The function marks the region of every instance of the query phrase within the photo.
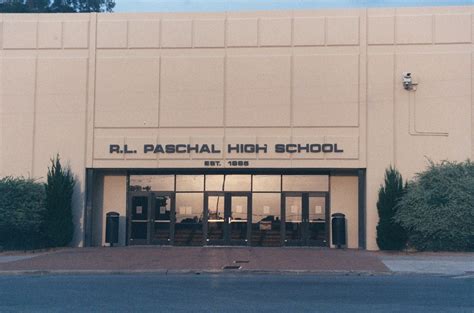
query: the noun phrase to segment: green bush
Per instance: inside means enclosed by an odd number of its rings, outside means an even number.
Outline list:
[[[75,180],[69,168],[69,167],[62,168],[59,156],[51,160],[51,166],[48,170],[46,189],[46,208],[44,226],[46,241],[48,246],[52,247],[65,246],[69,244],[73,238],[73,234],[74,228],[72,218],[72,199]]]
[[[403,181],[402,177],[398,171],[394,168],[391,167],[385,171],[385,178],[384,185],[380,187],[378,196],[377,207],[379,218],[379,222],[377,226],[377,244],[381,250],[401,250],[406,246],[407,238],[406,232],[400,224],[394,220],[394,218],[397,208],[397,204],[404,192]]]
[[[418,174],[413,181],[409,183],[406,192],[400,201],[398,210],[395,219],[407,230],[410,244],[418,250],[429,250],[438,251],[443,250],[460,251],[473,250],[474,246],[474,164],[470,160],[460,163],[444,161],[438,164],[431,162],[427,170]]]
[[[0,245],[7,249],[29,249],[38,248],[43,245],[43,236],[41,231],[42,227],[43,216],[45,209],[45,192],[44,185],[33,181],[32,179],[20,178],[6,177],[0,179]]]

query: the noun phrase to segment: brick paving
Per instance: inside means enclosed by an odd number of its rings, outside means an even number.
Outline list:
[[[35,257],[25,258],[10,262],[0,262],[0,271],[154,271],[222,271],[225,266],[241,266],[242,271],[311,271],[318,272],[322,271],[337,272],[374,272],[381,273],[390,271],[379,258],[376,253],[359,250],[342,250],[323,248],[280,248],[214,247],[149,247],[145,247],[83,248],[71,248],[61,249],[39,254]]]

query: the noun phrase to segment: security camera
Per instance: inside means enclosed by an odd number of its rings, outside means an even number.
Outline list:
[[[411,72],[403,72],[403,85],[405,90],[410,90],[408,91],[415,90],[415,88],[414,87],[418,84],[414,82],[413,83],[412,74]]]

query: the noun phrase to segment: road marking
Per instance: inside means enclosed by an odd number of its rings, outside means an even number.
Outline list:
[[[452,277],[452,279],[474,279],[474,274],[467,274],[469,275],[464,275]]]

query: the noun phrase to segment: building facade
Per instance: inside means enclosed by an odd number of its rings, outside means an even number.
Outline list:
[[[105,244],[105,216],[112,211],[120,213],[120,244],[225,245],[277,246],[286,245],[331,246],[331,213],[344,213],[347,220],[347,244],[349,248],[376,250],[377,194],[386,168],[394,164],[406,179],[424,169],[428,160],[464,160],[473,157],[474,6],[382,9],[343,9],[210,13],[71,14],[44,15],[30,14],[0,14],[0,174],[45,178],[50,158],[58,153],[71,167],[78,180],[74,198],[75,246],[100,246]]]

